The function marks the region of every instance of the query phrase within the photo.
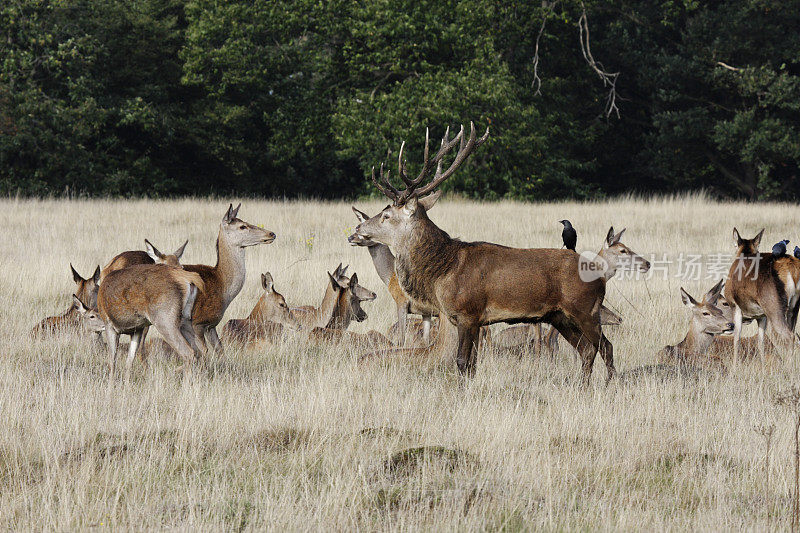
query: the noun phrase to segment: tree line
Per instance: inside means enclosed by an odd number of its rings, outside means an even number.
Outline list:
[[[648,193],[704,189],[721,198],[800,200],[800,1],[740,0],[479,1],[373,0],[369,2],[301,0],[6,0],[0,8],[0,194],[38,195],[171,196],[213,194],[334,198],[370,194],[369,168],[384,161],[395,169],[399,144],[405,139],[410,174],[420,162],[426,125],[435,139],[449,126],[473,120],[480,130],[490,125],[490,139],[445,187],[470,197],[539,200],[600,197],[630,191]]]

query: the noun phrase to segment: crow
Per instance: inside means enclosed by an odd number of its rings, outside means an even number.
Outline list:
[[[576,249],[577,233],[570,222],[571,221],[565,220],[558,221],[563,224],[562,236],[563,244],[566,248],[575,251]]]
[[[794,253],[794,257],[800,259],[800,246],[795,246]]]
[[[787,245],[790,241],[787,239],[779,242],[773,245],[772,250],[772,254],[776,257],[780,257],[786,254],[787,249]]]

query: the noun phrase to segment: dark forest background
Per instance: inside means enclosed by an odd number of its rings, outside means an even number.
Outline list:
[[[470,197],[531,199],[594,198],[623,192],[658,193],[702,189],[723,198],[800,200],[800,1],[753,1],[640,0],[532,2],[378,0],[369,2],[323,1],[101,0],[84,1],[4,0],[0,6],[0,194],[166,196],[236,193],[261,196],[350,197],[374,192],[367,179],[369,167],[386,160],[393,169],[400,141],[406,140],[410,172],[419,161],[427,124],[433,138],[441,137],[444,127],[474,120],[479,130],[491,125],[490,139],[445,187]]]

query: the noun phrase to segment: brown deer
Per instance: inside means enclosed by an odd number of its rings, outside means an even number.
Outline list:
[[[692,364],[713,362],[717,363],[722,361],[717,357],[711,356],[708,352],[716,336],[732,332],[734,328],[734,324],[717,305],[724,281],[720,280],[717,284],[708,291],[702,300],[698,302],[682,288],[680,289],[682,301],[692,312],[692,318],[688,332],[684,339],[678,344],[665,346],[657,355],[658,363]]]
[[[488,138],[488,131],[478,139],[473,124],[468,139],[463,129],[451,140],[446,132],[438,152],[430,159],[427,133],[422,168],[415,179],[407,177],[402,144],[398,160],[399,174],[406,186],[402,191],[395,188],[381,167],[382,184],[372,175],[374,184],[394,202],[374,217],[358,225],[356,235],[385,244],[394,252],[397,278],[404,291],[414,302],[437,309],[443,322],[449,321],[458,329],[457,366],[463,374],[474,375],[476,363],[476,344],[480,326],[501,322],[516,323],[550,322],[582,356],[584,380],[589,381],[595,356],[599,350],[606,364],[609,380],[615,373],[612,345],[602,333],[599,313],[605,294],[606,282],[623,264],[632,265],[643,271],[649,270],[649,263],[620,242],[621,232],[615,235],[612,228],[607,237],[607,244],[588,266],[575,251],[552,249],[517,249],[484,242],[462,242],[451,237],[431,221],[417,199],[431,192],[455,172],[471,153]],[[597,268],[601,275],[584,281],[578,274],[586,268]],[[449,167],[443,171],[443,159],[458,144],[459,149]],[[434,177],[427,185],[421,186],[422,182],[435,167]]]
[[[52,333],[56,331],[79,331],[82,324],[81,315],[74,299],[67,311],[62,314],[57,316],[47,317],[32,328],[31,333],[32,336],[42,335],[46,333]],[[93,275],[89,278],[83,278],[70,263],[73,280],[76,285],[76,290],[74,294],[78,297],[79,301],[84,302],[90,307],[94,308],[97,304],[97,295],[101,273],[99,265],[97,267]]]
[[[425,343],[429,342],[431,330],[431,309],[417,309],[400,287],[395,270],[395,258],[387,245],[359,237],[356,233],[349,238],[350,245],[366,247],[372,259],[377,272],[382,281],[386,284],[392,297],[395,301],[398,319],[395,330],[397,342],[401,346],[405,344],[405,336],[409,328],[407,317],[408,313],[422,314],[422,339]],[[418,201],[429,211],[439,198],[441,193],[437,191]],[[371,217],[356,208],[351,208],[360,222],[365,222]],[[413,334],[417,334],[417,327],[412,327],[409,331]]]
[[[125,374],[129,374],[138,347],[142,339],[145,328],[152,324],[183,361],[182,371],[190,369],[193,360],[199,353],[192,322],[192,311],[198,295],[205,289],[203,280],[199,274],[168,265],[143,265],[139,264],[109,273],[101,284],[98,295],[98,311],[104,325],[109,356],[109,374],[113,377],[120,334],[126,334],[131,336]]]
[[[339,303],[339,297],[346,283],[340,281],[346,271],[347,267],[343,267],[340,263],[331,275],[328,271],[328,281],[322,301],[319,307],[315,307],[310,305],[294,307],[290,310],[301,325],[304,330],[312,330],[317,327],[324,328],[328,326]]]
[[[126,251],[119,254],[112,259],[102,270],[100,276],[100,283],[111,272],[125,268],[137,264],[166,264],[172,266],[180,266],[180,260],[188,243],[188,240],[174,252],[171,254],[164,254],[157,250],[149,240],[145,239],[146,251],[136,250]]]
[[[715,336],[707,354],[711,357],[726,360],[733,360],[733,335],[729,334]],[[746,337],[741,337],[739,344],[739,360],[744,361],[748,361],[759,357],[758,348],[758,340],[757,335]],[[724,296],[720,295],[716,305],[722,310],[724,315],[728,321],[733,322],[734,318],[734,306]],[[765,356],[770,357],[777,356],[777,350],[769,338],[765,337],[764,344]]]
[[[764,362],[767,355],[764,348],[764,334],[768,324],[784,350],[800,344],[800,340],[794,332],[800,300],[800,260],[790,256],[775,257],[770,253],[759,253],[758,249],[764,230],[763,228],[753,239],[743,239],[734,227],[733,236],[737,244],[737,253],[729,271],[725,294],[726,299],[735,304],[734,315],[733,350],[734,358],[738,360],[742,322],[756,320],[758,327],[758,352]]]
[[[198,295],[192,311],[192,322],[198,344],[205,353],[207,342],[217,354],[223,349],[216,328],[231,302],[240,292],[245,280],[245,248],[252,246],[272,243],[275,239],[275,234],[237,218],[241,203],[234,209],[231,204],[222,219],[216,244],[217,261],[215,266],[199,265],[184,265],[184,270],[198,273],[205,284],[205,290]]]
[[[263,293],[248,317],[243,319],[230,319],[223,328],[223,338],[229,338],[240,343],[246,343],[259,339],[269,339],[273,340],[281,337],[284,326],[293,329],[299,329],[300,325],[287,304],[284,297],[274,289],[274,283],[271,273],[261,273],[261,284]]]

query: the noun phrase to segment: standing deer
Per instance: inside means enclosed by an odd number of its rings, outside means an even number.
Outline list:
[[[425,208],[417,199],[431,192],[455,172],[471,153],[488,138],[488,129],[482,137],[476,139],[475,128],[471,123],[469,138],[464,137],[464,126],[452,140],[446,131],[438,152],[430,159],[427,133],[422,168],[415,179],[407,177],[402,145],[399,153],[398,166],[400,177],[407,187],[401,191],[395,188],[381,167],[380,172],[381,184],[372,172],[373,183],[394,202],[374,217],[358,225],[356,235],[385,244],[396,254],[395,267],[399,283],[412,300],[438,310],[442,323],[448,321],[457,328],[458,342],[456,359],[459,372],[470,376],[475,373],[477,336],[481,326],[500,322],[519,323],[551,323],[582,356],[584,381],[589,382],[595,356],[599,350],[606,364],[609,381],[615,373],[612,345],[602,333],[599,313],[605,294],[606,282],[624,262],[647,272],[649,263],[620,242],[621,232],[615,235],[612,228],[595,264],[604,266],[601,277],[584,282],[579,275],[581,256],[570,250],[544,249],[517,249],[484,242],[463,242],[452,238],[429,219]],[[459,149],[448,169],[443,172],[443,159],[458,144]],[[434,178],[426,185],[420,185],[435,167]]]
[[[756,320],[758,325],[758,352],[765,361],[764,336],[767,325],[771,327],[781,345],[787,350],[791,345],[800,346],[800,340],[794,332],[800,301],[800,260],[790,256],[776,257],[769,253],[759,253],[758,249],[764,230],[763,228],[753,239],[743,239],[734,227],[733,236],[737,244],[737,253],[729,272],[725,295],[726,299],[735,304],[733,350],[735,360],[739,358],[739,347],[742,323],[746,321]]]
[[[126,365],[126,376],[129,372],[146,328],[152,324],[184,362],[182,370],[190,370],[193,359],[200,354],[192,324],[192,311],[199,293],[205,290],[204,283],[199,274],[168,265],[143,265],[139,264],[109,273],[101,284],[98,296],[98,310],[104,324],[109,356],[109,374],[113,377],[120,334],[129,334],[131,338]]]
[[[217,261],[215,266],[199,265],[185,265],[184,270],[200,274],[206,289],[198,295],[192,311],[192,322],[198,344],[205,353],[207,342],[217,354],[223,349],[216,328],[230,303],[240,292],[245,280],[245,248],[261,244],[271,244],[275,239],[275,233],[260,228],[237,218],[241,203],[234,209],[231,204],[222,219],[216,244]]]
[[[51,333],[57,330],[70,330],[77,331],[81,325],[81,315],[74,299],[67,311],[62,314],[57,316],[47,317],[32,328],[31,333],[32,336],[40,335],[46,333]],[[75,294],[80,302],[85,302],[90,307],[96,307],[97,303],[97,295],[101,273],[99,265],[97,267],[93,275],[89,278],[83,278],[70,263],[73,280],[76,285],[76,289]]]
[[[723,334],[715,336],[711,345],[708,350],[709,357],[723,359],[733,359],[733,334]],[[747,361],[759,357],[757,341],[757,335],[740,338],[739,347],[739,357],[741,361]],[[729,322],[733,322],[734,318],[734,305],[729,302],[723,295],[720,295],[716,304],[722,311],[725,317]],[[774,345],[769,339],[765,337],[764,342],[765,355],[769,357],[776,356],[777,351]]]
[[[387,245],[359,237],[356,233],[348,239],[351,245],[366,247],[370,254],[377,272],[382,281],[386,284],[392,297],[395,301],[398,319],[397,324],[397,338],[399,346],[405,344],[405,336],[408,328],[407,315],[413,313],[422,315],[422,337],[425,343],[429,342],[432,318],[430,309],[417,309],[400,287],[395,270],[395,258]],[[438,191],[418,201],[429,211],[439,198],[441,193]],[[360,222],[365,222],[371,217],[352,206],[353,211]],[[416,327],[411,331],[416,334]]]
[[[111,272],[125,268],[137,264],[167,264],[173,266],[179,266],[181,257],[183,254],[188,243],[188,240],[171,254],[163,254],[155,248],[149,240],[145,239],[146,251],[136,250],[126,251],[119,254],[112,259],[102,270],[100,274],[100,283]]]
[[[682,288],[680,289],[682,301],[692,312],[692,318],[688,332],[684,339],[678,344],[665,346],[658,354],[657,358],[659,363],[668,363],[687,364],[720,359],[711,357],[708,352],[717,335],[733,332],[734,324],[717,305],[724,281],[720,280],[717,284],[708,291],[702,300],[698,302]]]
[[[287,305],[284,297],[274,289],[274,283],[271,273],[261,274],[261,285],[263,289],[263,293],[248,317],[244,319],[230,319],[223,328],[223,337],[231,338],[241,343],[246,343],[254,340],[266,338],[272,339],[279,338],[283,331],[284,326],[293,329],[300,329],[300,324]]]

